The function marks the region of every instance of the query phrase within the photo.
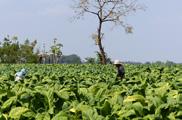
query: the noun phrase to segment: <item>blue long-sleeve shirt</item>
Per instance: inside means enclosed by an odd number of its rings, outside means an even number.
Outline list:
[[[21,71],[16,73],[15,76],[17,77],[21,77],[21,78],[25,77],[26,73],[26,71],[27,70],[23,69]]]

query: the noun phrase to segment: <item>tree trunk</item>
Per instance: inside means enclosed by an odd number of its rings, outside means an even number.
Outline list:
[[[100,60],[101,64],[106,64],[106,57],[104,49],[102,45],[102,23],[103,23],[101,19],[99,22],[98,35],[98,45],[100,52],[101,57]]]
[[[101,64],[106,64],[106,56],[104,50],[102,46],[102,43],[100,41],[99,44],[98,44],[101,56],[100,60],[101,62]]]

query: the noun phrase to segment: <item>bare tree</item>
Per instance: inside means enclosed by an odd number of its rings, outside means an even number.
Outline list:
[[[93,34],[93,37],[92,37],[95,41],[96,45],[99,47],[99,51],[101,64],[106,64],[106,54],[104,50],[104,48],[102,44],[104,33],[102,32],[104,23],[112,23],[115,25],[120,25],[125,28],[126,32],[128,33],[132,33],[132,27],[125,22],[123,18],[127,16],[132,13],[136,12],[136,10],[140,9],[140,4],[139,6],[137,0],[74,0],[74,2],[75,2],[73,7],[74,9],[76,14],[76,18],[78,18],[78,19],[83,16],[87,13],[94,15],[95,15],[98,20],[98,26],[96,34]]]

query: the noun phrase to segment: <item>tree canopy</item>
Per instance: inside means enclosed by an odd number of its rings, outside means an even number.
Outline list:
[[[81,59],[78,55],[74,54],[70,55],[63,55],[61,58],[61,63],[74,64],[78,64],[82,63],[81,60]]]
[[[37,63],[38,59],[38,57],[36,53],[34,51],[35,47],[37,43],[37,41],[36,40],[32,42],[30,42],[27,38],[23,44],[19,43],[18,38],[17,36],[13,36],[11,39],[10,36],[6,36],[8,37],[5,37],[1,43],[0,48],[0,63]]]
[[[100,61],[101,64],[106,64],[107,62],[107,57],[102,43],[104,35],[103,30],[104,23],[112,23],[115,25],[120,25],[126,29],[124,30],[128,33],[132,33],[132,27],[128,24],[126,22],[124,18],[130,14],[141,8],[138,4],[137,0],[74,0],[74,9],[76,14],[76,18],[79,18],[85,15],[85,13],[93,14],[98,21],[98,23],[97,32],[93,34],[93,38],[95,41],[95,42],[99,49]]]

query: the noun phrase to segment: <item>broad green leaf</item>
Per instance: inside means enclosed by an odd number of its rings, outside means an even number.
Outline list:
[[[178,111],[176,116],[180,118],[182,118],[182,111]]]
[[[174,113],[170,113],[168,117],[170,120],[176,120],[175,115],[177,113],[172,112]]]
[[[138,101],[143,103],[144,101],[145,103],[145,98],[141,95],[134,95],[132,96],[127,96],[127,98],[125,98],[123,102],[126,104],[128,103],[126,102],[133,102]]]
[[[96,94],[95,97],[95,99],[98,99],[96,100],[100,99],[106,90],[105,88],[100,88]]]
[[[113,105],[117,105],[115,104],[122,105],[123,105],[123,97],[120,95],[124,92],[123,91],[119,92],[111,93],[112,98],[110,100],[109,98],[109,102]]]
[[[110,103],[106,100],[103,105],[101,109],[101,112],[103,116],[107,116],[107,115],[111,114],[111,108],[112,110]]]
[[[19,119],[23,113],[27,112],[28,110],[29,112],[29,109],[24,107],[18,107],[11,109],[11,110],[9,114],[9,117],[13,119]]]
[[[56,92],[58,96],[65,100],[68,100],[69,98],[70,92],[69,94],[67,87],[66,89],[62,89],[62,90]]]
[[[35,113],[31,111],[28,111],[24,113],[21,115],[27,118],[35,118],[36,114]]]
[[[76,108],[71,108],[69,111],[73,113],[76,113],[77,112]]]
[[[82,117],[83,119],[94,120],[103,120],[103,116],[99,115],[97,112],[97,110],[88,105],[83,105],[85,104],[81,103],[74,109],[76,109],[76,113],[78,113],[80,111],[82,113]],[[73,108],[70,110],[73,111],[74,110],[75,111]]]
[[[88,97],[89,93],[88,89],[86,88],[79,88],[78,91],[78,93],[87,97]]]
[[[68,115],[65,113],[61,111],[62,112],[57,113],[51,120],[68,120]]]
[[[49,113],[38,113],[35,118],[37,119],[35,120],[51,120]]]
[[[140,117],[141,116],[144,114],[143,111],[143,105],[139,102],[135,102],[137,103],[133,103],[133,105],[132,105],[135,111],[139,113]]]
[[[156,108],[155,115],[158,116],[162,114],[163,114],[161,110],[164,109],[165,110],[169,108],[169,105],[167,104],[161,104],[160,106]]]
[[[156,94],[160,96],[161,97],[162,97],[166,94],[169,89],[170,91],[170,87],[169,83],[165,82],[167,83],[161,83],[161,86],[159,88],[155,89]]]
[[[155,97],[151,98],[151,99],[153,103],[156,108],[160,106],[162,103],[163,105],[163,100],[162,102],[161,98],[157,97]]]
[[[1,101],[3,97],[7,96],[7,92],[4,91],[4,92],[0,94],[0,99]]]
[[[54,93],[54,89],[52,88],[51,88],[45,93],[46,99],[47,97],[46,101],[48,104],[48,108],[49,108],[48,112],[51,114],[54,114],[54,95],[53,97]]]
[[[0,120],[7,120],[6,116],[5,115],[0,113]]]
[[[143,120],[155,120],[155,116],[150,114],[149,114],[145,116],[144,115]]]
[[[4,102],[1,109],[4,110],[9,108],[17,99],[17,97],[15,96],[8,99],[8,100]]]
[[[135,111],[132,109],[130,110],[122,110],[118,112],[119,119],[129,118],[131,116],[136,115]]]

